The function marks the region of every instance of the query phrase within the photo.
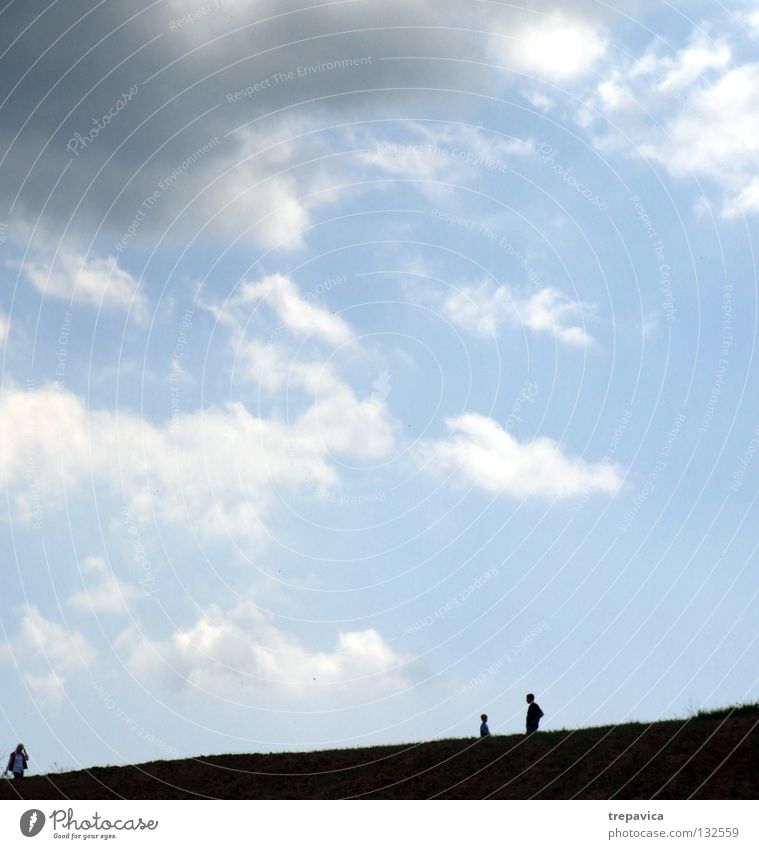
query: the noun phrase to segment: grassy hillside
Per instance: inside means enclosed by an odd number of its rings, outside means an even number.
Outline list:
[[[698,715],[687,720],[544,732],[530,739],[520,736],[494,736],[487,740],[453,739],[414,744],[300,753],[219,755],[118,767],[107,767],[0,782],[2,798],[72,799],[225,798],[499,798],[504,799],[549,798],[641,799],[662,798],[757,798],[759,778],[759,705]]]

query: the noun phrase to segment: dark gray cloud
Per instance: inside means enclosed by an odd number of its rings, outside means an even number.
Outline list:
[[[12,3],[3,11],[3,55],[0,66],[6,96],[2,108],[2,190],[0,214],[18,234],[45,210],[41,226],[49,245],[64,237],[88,240],[98,234],[115,246],[140,244],[149,232],[151,243],[189,202],[194,208],[182,218],[194,228],[212,219],[247,227],[260,215],[274,213],[269,223],[259,227],[260,242],[273,242],[279,227],[303,224],[307,203],[296,201],[301,193],[323,186],[325,166],[299,166],[300,161],[333,151],[318,130],[336,123],[412,113],[423,103],[434,106],[427,87],[478,90],[484,73],[477,65],[399,57],[475,57],[482,51],[476,35],[447,27],[456,22],[452,4],[427,2],[346,2],[327,4],[249,0],[176,1],[165,3]],[[227,206],[246,187],[251,196]],[[303,136],[297,143],[284,141],[292,135]],[[276,212],[279,205],[303,207]]]
[[[35,221],[47,248],[63,239],[84,242],[100,237],[101,249],[116,252],[156,242],[170,226],[173,233],[222,232],[270,245],[307,223],[310,211],[340,166],[335,158],[308,165],[304,163],[336,152],[335,138],[320,131],[335,124],[393,117],[439,116],[464,120],[477,108],[477,94],[491,94],[503,75],[487,67],[492,61],[508,65],[511,47],[507,36],[495,53],[489,31],[507,35],[528,20],[537,23],[556,11],[556,4],[539,2],[520,12],[497,4],[448,0],[349,0],[327,3],[310,0],[170,0],[155,3],[16,0],[2,11],[0,74],[5,92],[1,110],[0,220],[22,239]],[[596,3],[584,2],[571,7],[571,15],[609,17]]]

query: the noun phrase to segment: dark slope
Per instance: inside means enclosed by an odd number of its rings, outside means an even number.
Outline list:
[[[759,781],[759,707],[685,720],[540,733],[537,737],[497,736],[484,740],[453,739],[416,744],[300,753],[221,755],[120,767],[107,767],[0,782],[3,798],[51,799],[250,798],[456,798],[549,799],[756,798]]]

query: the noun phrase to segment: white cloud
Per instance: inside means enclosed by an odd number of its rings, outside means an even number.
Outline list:
[[[530,89],[530,90],[525,91],[524,95],[529,102],[537,109],[547,112],[555,108],[556,102],[543,91]]]
[[[29,673],[24,675],[25,680],[29,688],[35,697],[40,700],[52,704],[58,704],[63,701],[65,694],[65,679],[54,671],[46,674],[35,674]]]
[[[473,333],[483,336],[496,334],[502,325],[523,326],[537,333],[549,333],[565,344],[581,347],[588,345],[592,340],[580,322],[583,316],[591,310],[588,305],[567,299],[559,290],[547,286],[530,295],[522,295],[505,285],[496,285],[487,281],[477,285],[461,287],[446,297],[442,306],[443,311],[452,322]]]
[[[51,263],[42,264],[30,261],[24,263],[22,269],[28,280],[44,295],[92,304],[102,309],[131,309],[139,320],[145,317],[147,302],[140,289],[139,283],[131,274],[119,267],[117,259],[112,256],[100,258],[90,256],[86,257],[72,250],[62,249]]]
[[[578,458],[567,458],[556,441],[543,437],[522,444],[492,419],[478,414],[467,414],[448,419],[446,423],[451,435],[448,439],[427,442],[422,453],[432,468],[443,472],[454,471],[471,484],[488,492],[507,494],[519,498],[535,496],[560,499],[591,492],[616,493],[622,484],[619,468],[609,463],[588,463]]]
[[[257,382],[269,390],[277,390],[285,386],[292,386],[304,389],[311,394],[317,394],[322,386],[331,386],[337,382],[334,371],[327,363],[315,361],[303,361],[297,359],[297,352],[289,353],[285,347],[272,342],[266,343],[256,338],[243,335],[234,348],[235,360],[242,374],[249,379]]]
[[[490,37],[490,52],[499,64],[539,78],[552,81],[576,78],[589,73],[607,50],[608,40],[603,30],[587,19],[568,17],[562,14],[553,14],[539,19],[525,20],[516,26],[508,19],[501,35]]]
[[[388,414],[384,399],[373,392],[366,398],[359,400],[348,386],[340,384],[316,397],[315,401],[299,420],[298,427],[306,432],[312,429],[315,434],[323,434],[323,443],[326,451],[338,453],[353,454],[368,459],[378,460],[392,453],[395,443],[394,436],[395,424]]]
[[[79,632],[47,619],[32,604],[16,609],[19,625],[17,635],[0,647],[0,657],[6,664],[17,664],[23,677],[35,695],[53,703],[60,702],[65,694],[65,685],[69,677],[85,670],[97,661],[97,653],[91,643]]]
[[[8,336],[10,328],[10,323],[8,317],[4,315],[0,314],[0,347],[4,346],[7,341]]]
[[[652,63],[653,69],[660,77],[657,86],[660,91],[682,90],[690,86],[709,70],[719,70],[727,67],[731,59],[731,49],[725,40],[711,41],[703,31],[695,34],[690,43],[685,49],[678,51],[674,57],[664,57]],[[644,56],[643,65],[647,62]]]
[[[295,142],[287,139],[302,134],[302,124],[293,119],[282,118],[268,131],[258,127],[255,133],[243,127],[227,140],[225,146],[202,160],[184,175],[183,180],[172,193],[172,204],[182,201],[190,205],[185,217],[197,227],[206,226],[225,237],[240,235],[247,241],[272,248],[278,246],[294,248],[302,244],[302,233],[310,224],[310,208],[331,199],[329,192],[307,199],[325,180],[324,168],[315,162],[309,166],[301,163],[315,160],[326,151],[320,139],[308,137]]]
[[[726,39],[713,39],[705,32],[695,31],[686,47],[674,55],[663,54],[660,45],[650,48],[637,62],[628,62],[612,70],[597,88],[591,104],[605,113],[623,133],[611,134],[604,127],[595,138],[600,147],[629,149],[631,142],[634,151],[662,165],[677,177],[705,177],[713,181],[723,195],[722,213],[726,217],[759,211],[759,163],[756,152],[756,140],[759,135],[759,63],[731,65],[732,51]],[[582,123],[593,124],[593,110],[588,108],[580,118]]]
[[[0,479],[8,487],[21,519],[30,520],[46,503],[58,508],[64,496],[71,497],[86,481],[127,498],[134,517],[148,519],[154,515],[167,522],[186,525],[189,520],[201,534],[255,536],[261,531],[263,515],[279,488],[335,486],[338,475],[328,460],[332,453],[358,458],[378,458],[393,448],[393,426],[377,398],[357,399],[348,386],[317,400],[289,422],[253,416],[241,403],[231,403],[224,409],[211,408],[176,417],[164,425],[156,425],[130,413],[87,409],[81,399],[61,387],[47,386],[32,390],[7,389],[0,401]]]
[[[507,171],[514,157],[523,157],[532,151],[532,143],[521,139],[508,137],[463,124],[453,124],[410,122],[404,125],[404,141],[380,140],[369,134],[356,135],[356,142],[366,145],[368,149],[358,155],[358,160],[362,165],[378,169],[391,176],[419,180],[462,180],[469,174],[476,175],[478,171]]]
[[[316,302],[314,297],[301,294],[296,284],[285,275],[273,274],[255,282],[243,282],[238,294],[221,304],[210,303],[203,306],[221,323],[229,327],[232,332],[230,344],[238,372],[270,390],[277,390],[286,385],[303,389],[313,396],[345,391],[346,387],[338,377],[333,366],[324,360],[303,359],[302,346],[288,350],[288,334],[300,342],[307,338],[317,343],[325,342],[338,346],[350,345],[353,352],[360,349],[357,343],[352,343],[355,334],[347,322]],[[255,334],[255,318],[262,304],[269,305],[280,324],[268,328],[265,342]]]
[[[219,320],[233,329],[231,345],[239,374],[272,391],[285,387],[302,389],[309,398],[309,406],[293,421],[290,433],[311,442],[326,454],[343,453],[370,459],[381,459],[393,451],[397,427],[389,413],[384,400],[373,393],[361,399],[339,376],[335,360],[328,361],[312,351],[311,358],[301,359],[304,355],[301,345],[291,353],[280,330],[287,328],[298,340],[308,335],[316,342],[325,342],[335,345],[348,345],[351,356],[361,352],[360,344],[352,341],[355,335],[349,324],[326,309],[301,296],[295,284],[283,275],[272,275],[257,282],[244,284],[240,295],[227,301],[223,306],[211,305],[206,306]],[[268,335],[275,341],[263,342],[251,332],[251,313],[261,301],[271,304],[282,324]],[[323,475],[319,480],[307,475],[308,482],[319,486],[327,483]]]
[[[718,72],[728,67],[731,60],[731,48],[725,39],[715,41],[702,31],[695,31],[686,47],[672,53],[664,51],[658,40],[637,59],[627,60],[612,66],[598,86],[601,103],[608,109],[650,109],[653,115],[661,109],[664,118],[677,114],[681,108],[687,107],[690,96],[698,97],[704,88],[695,83],[707,85],[716,75],[708,72]]]
[[[85,588],[70,595],[67,600],[71,606],[86,613],[126,613],[129,603],[143,597],[137,587],[122,580],[113,573],[104,559],[100,557],[86,557],[82,564],[82,571]]]
[[[175,385],[178,384],[191,384],[195,382],[195,378],[193,376],[184,366],[179,358],[173,357],[171,360],[171,364],[168,378],[168,382]]]
[[[689,95],[685,106],[676,111],[675,117],[667,126],[667,136],[660,144],[642,145],[643,152],[662,161],[677,175],[686,175],[693,172],[705,173],[716,178],[720,175],[742,173],[745,168],[756,168],[756,134],[759,129],[759,63],[734,68],[722,75],[714,82]]]
[[[231,302],[231,306],[249,305],[254,307],[261,302],[268,303],[286,328],[298,336],[306,336],[313,335],[335,345],[345,344],[350,340],[352,333],[350,326],[341,318],[301,295],[297,285],[287,276],[280,274],[274,274],[255,282],[247,282],[242,285],[239,296]]]
[[[722,210],[722,214],[727,218],[733,218],[745,214],[749,214],[759,212],[759,175],[752,178],[748,184],[738,192],[736,196],[727,199],[724,204]]]
[[[178,674],[181,685],[215,694],[237,696],[280,685],[297,694],[324,692],[323,685],[367,685],[376,690],[397,685],[403,676],[403,667],[407,659],[395,651],[375,629],[339,632],[333,651],[309,651],[296,636],[277,627],[272,617],[249,602],[242,602],[227,611],[214,604],[208,607],[189,628],[176,630],[168,639],[152,641],[133,628],[126,629],[117,641],[118,649],[135,675],[175,681]]]

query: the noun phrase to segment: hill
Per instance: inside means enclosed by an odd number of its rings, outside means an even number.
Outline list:
[[[1,798],[55,799],[250,798],[287,799],[380,798],[621,799],[756,798],[759,756],[759,704],[698,715],[686,720],[543,732],[530,739],[523,736],[494,736],[486,740],[452,739],[413,744],[294,753],[220,755],[50,774],[0,782]]]

